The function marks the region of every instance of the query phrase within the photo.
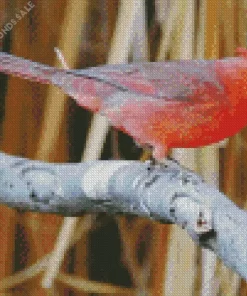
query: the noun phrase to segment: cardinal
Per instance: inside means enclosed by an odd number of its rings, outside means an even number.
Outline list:
[[[5,73],[46,84],[52,84],[60,88],[81,106],[93,112],[99,112],[108,118],[114,127],[132,136],[135,141],[142,145],[148,144],[153,147],[153,157],[158,160],[164,158],[170,148],[185,148],[202,146],[217,142],[233,135],[247,125],[247,49],[239,48],[236,53],[240,56],[216,60],[186,60],[118,65],[108,65],[79,70],[69,70],[52,67],[15,56],[4,52],[0,52],[0,72]]]

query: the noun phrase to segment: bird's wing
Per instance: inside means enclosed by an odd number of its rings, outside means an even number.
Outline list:
[[[216,67],[217,60],[180,60],[182,61],[166,62],[158,62],[123,65],[113,65],[90,68],[83,72],[83,75],[87,74],[89,76],[100,80],[108,84],[115,85],[115,87],[124,90],[137,94],[145,99],[146,96],[150,96],[157,99],[165,99],[165,101],[185,101],[194,100],[197,93],[196,99],[198,99],[197,103],[203,103],[206,97],[202,95],[210,93],[215,95],[224,93],[224,87],[219,78]],[[221,64],[223,61],[229,63],[229,60],[221,60]],[[76,73],[80,76],[80,71]]]
[[[179,102],[187,102],[193,105],[204,102],[208,103],[209,99],[213,102],[223,104],[227,102],[224,96],[224,87],[219,78],[216,68],[217,60],[186,60],[170,62],[160,62],[120,65],[110,65],[91,68],[84,70],[66,70],[48,66],[1,52],[0,55],[0,72],[8,73],[25,79],[37,81],[41,83],[50,83],[59,86],[68,94],[72,96],[77,100],[79,104],[92,110],[89,100],[93,97],[98,97],[97,105],[104,109],[110,105],[112,107],[122,105],[129,99],[134,99],[139,101],[152,100],[157,104],[163,104]],[[230,63],[226,59],[225,63]],[[239,58],[233,58],[234,61]],[[125,95],[120,95],[125,92]]]

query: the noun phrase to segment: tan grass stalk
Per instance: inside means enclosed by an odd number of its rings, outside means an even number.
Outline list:
[[[199,38],[199,42],[197,49],[197,53],[200,58],[219,58],[219,0],[214,1],[208,1],[201,3],[199,19],[201,32],[198,32]],[[199,170],[205,180],[218,186],[219,172],[219,149],[217,145],[210,145],[199,150]],[[201,250],[201,295],[210,296],[216,295],[218,290],[218,281],[215,276],[216,256],[211,252],[207,250]]]
[[[61,36],[59,42],[58,47],[63,53],[70,68],[74,67],[81,44],[81,34],[86,31],[82,29],[82,25],[86,23],[87,18],[88,2],[87,0],[83,1],[75,0],[66,2],[68,3],[66,9],[65,16],[61,30]],[[42,160],[48,160],[51,152],[55,147],[58,137],[60,128],[64,113],[64,108],[66,101],[66,96],[61,91],[50,85],[47,97],[46,109],[45,108],[42,132],[39,142],[38,150],[35,157]],[[60,61],[57,61],[55,66],[60,67]]]
[[[118,20],[109,55],[108,63],[122,63],[127,62],[131,41],[133,34],[133,22],[136,12],[134,2],[123,0],[121,4]],[[54,249],[52,258],[49,262],[49,265],[43,279],[42,283],[43,287],[51,287],[53,282],[56,277],[65,252],[66,252],[69,245],[69,239],[73,234],[78,219],[74,218],[65,218],[64,224],[59,235],[57,243]],[[82,159],[87,160],[97,159],[100,155],[105,139],[109,127],[106,119],[99,115],[95,115],[90,130],[87,140],[87,144]],[[68,242],[65,243],[63,238],[67,236]]]
[[[68,1],[66,9],[64,21],[61,30],[61,35],[58,46],[62,51],[69,66],[72,67],[75,63],[81,43],[81,33],[85,31],[81,27],[83,22],[85,25],[87,17],[88,1],[86,0],[82,2],[78,0]],[[54,148],[59,135],[59,129],[63,119],[66,96],[56,89],[51,86],[47,97],[47,102],[44,121],[43,124],[43,131],[36,157],[39,159],[48,159],[51,152]],[[42,283],[42,287],[51,288],[67,249],[72,236],[75,230],[78,219],[76,218],[65,218],[57,240],[57,242],[52,253],[46,269]],[[60,61],[57,61],[56,66],[59,67]]]
[[[220,11],[219,16],[221,23],[222,32],[221,41],[223,49],[222,55],[227,56],[233,56],[235,49],[238,45],[236,41],[238,39],[236,35],[237,29],[237,24],[239,21],[239,17],[243,12],[241,14],[237,14],[237,2],[240,1],[229,0],[225,1],[219,0],[220,6]],[[237,198],[238,194],[237,180],[239,176],[240,167],[239,166],[241,139],[240,135],[237,135],[231,138],[230,137],[227,147],[225,151],[224,176],[224,192],[233,199],[232,200],[238,203]],[[225,267],[222,263],[217,263],[217,275],[220,280],[220,289],[224,295],[230,296],[238,295],[238,291],[240,283],[240,277],[233,272],[229,269]]]
[[[113,37],[110,50],[108,57],[108,64],[127,63],[133,37],[134,31],[133,27],[134,23],[135,14],[138,13],[135,4],[134,0],[129,1],[123,0],[120,3],[120,9],[118,17],[115,31]],[[99,158],[105,141],[105,138],[109,130],[109,125],[108,120],[104,117],[98,114],[94,115],[86,143],[87,143],[83,153],[82,159],[87,160],[93,160]]]
[[[165,284],[165,290],[164,295],[179,295],[183,290],[183,295],[192,295],[194,290],[196,267],[195,265],[196,247],[186,233],[178,227],[172,225],[169,237],[170,237],[166,266],[166,272],[164,280]],[[169,46],[171,49],[171,59],[191,59],[193,56],[194,28],[194,7],[195,3],[194,0],[189,0],[187,1],[174,1],[173,5],[177,8],[178,12],[173,8],[176,13],[179,13],[177,19],[174,18],[175,25],[170,24],[170,28],[174,27],[171,42]],[[195,158],[195,153],[194,149],[173,149],[173,156],[182,163],[190,168],[195,169],[196,165]],[[165,45],[168,49],[168,43],[166,40]]]
[[[163,278],[164,287],[160,282],[159,295],[178,295],[182,290],[184,295],[192,295],[195,277],[195,268],[194,264],[196,248],[186,233],[176,226],[172,226],[170,229],[170,235],[167,229],[163,229],[169,237],[169,242],[166,260],[166,272]],[[188,58],[192,58],[193,54],[194,28],[193,19],[194,21],[194,1],[173,1],[167,22],[164,22],[163,31],[158,60],[163,60],[166,56],[169,49],[170,51],[172,59]],[[174,153],[175,158],[193,168],[195,163],[194,149],[186,152],[182,149],[176,149]],[[163,246],[166,242],[167,238],[166,238],[161,231],[161,238],[163,235]],[[186,268],[186,274],[184,272]],[[165,260],[164,256],[162,259]]]
[[[129,229],[126,217],[117,217],[116,219],[118,227],[120,233],[122,248],[122,255],[121,255],[123,262],[128,269],[128,271],[132,279],[133,284],[136,289],[136,294],[142,294],[148,292],[148,282],[150,274],[151,265],[152,263],[150,259],[151,255],[151,252],[146,252],[144,261],[142,265],[139,264],[138,259],[138,248],[139,240],[143,233],[145,228],[149,226],[150,222],[145,219],[136,218],[133,227]],[[146,14],[145,1],[141,0],[135,0],[134,2],[136,11],[134,19],[133,40],[131,49],[132,49],[133,62],[135,63],[147,61],[149,54],[148,50],[147,33],[147,23]]]
[[[57,281],[64,284],[69,287],[72,288],[76,291],[91,293],[117,295],[123,295],[134,296],[136,295],[136,291],[132,288],[118,287],[111,284],[95,282],[87,280],[84,279],[79,277],[68,275],[61,273],[59,273],[57,277]]]
[[[178,2],[177,1],[173,1],[172,0],[170,9],[168,14],[167,15],[167,19],[163,20],[161,24],[161,28],[162,36],[157,56],[157,60],[165,60],[169,51],[171,48],[173,32],[178,25],[179,21],[179,15],[181,8]]]
[[[134,295],[135,291],[132,289],[124,288],[111,285],[107,283],[103,284],[86,280],[82,278],[64,274],[65,273],[59,273],[57,276],[57,280],[61,283],[65,284],[71,288],[77,291],[85,291],[88,293],[110,293],[120,295]],[[10,294],[6,290],[8,289],[15,288],[16,286],[34,278],[45,269],[48,263],[49,259],[51,255],[47,253],[43,258],[38,260],[37,262],[23,270],[5,278],[0,281],[0,291],[5,290],[5,292],[5,294]],[[86,236],[88,232],[92,229],[93,224],[91,218],[86,215],[81,219],[81,223],[77,229],[74,236],[70,242],[70,246],[74,245],[79,240],[81,240],[81,235]],[[53,293],[55,289],[53,286],[48,295],[54,295]]]

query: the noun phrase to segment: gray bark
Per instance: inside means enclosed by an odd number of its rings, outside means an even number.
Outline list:
[[[205,183],[202,178],[193,172],[180,166],[176,161],[168,160],[166,164],[152,166],[147,162],[113,160],[103,161],[94,161],[83,163],[58,164],[35,161],[0,153],[0,203],[23,210],[55,213],[67,216],[79,216],[86,212],[105,212],[114,214],[119,213],[131,214],[144,217],[166,223],[175,223],[185,228],[194,241],[201,246],[212,250],[230,267],[247,280],[247,212],[239,208],[215,187]]]

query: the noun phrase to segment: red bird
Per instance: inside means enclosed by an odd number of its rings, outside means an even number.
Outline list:
[[[160,159],[166,156],[168,148],[179,147],[196,147],[213,143],[233,135],[247,125],[247,49],[238,49],[239,57],[229,58],[218,60],[185,60],[169,62],[159,62],[123,65],[109,65],[81,70],[71,70],[59,69],[30,61],[5,53],[0,53],[0,72],[6,73],[26,79],[55,85],[62,89],[65,93],[73,97],[79,105],[95,112],[99,112],[107,117],[113,126],[129,134],[140,144],[148,144],[154,147],[153,158]]]

